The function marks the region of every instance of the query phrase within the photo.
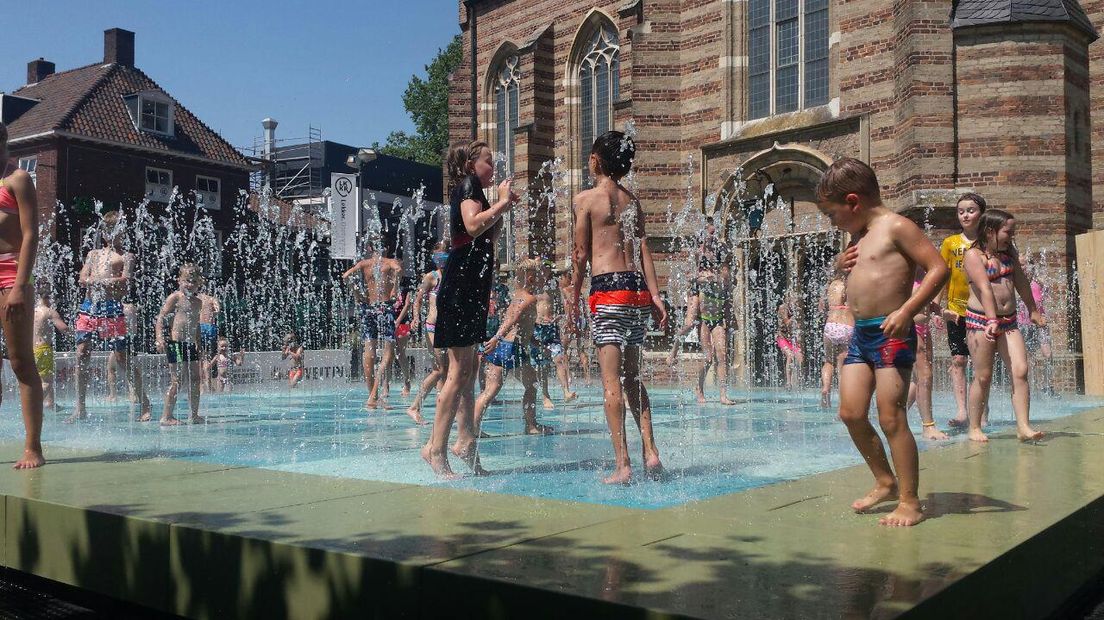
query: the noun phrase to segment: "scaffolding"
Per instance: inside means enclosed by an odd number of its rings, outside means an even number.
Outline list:
[[[270,184],[275,197],[291,201],[306,199],[316,199],[320,197],[325,186],[322,176],[322,170],[324,158],[324,145],[320,128],[311,125],[308,129],[308,135],[304,137],[278,138],[274,140],[272,153],[269,153],[263,136],[255,137],[252,148],[253,159],[264,164],[250,176],[250,189],[254,192],[260,192],[266,184]],[[272,179],[271,184],[268,178],[271,174]]]

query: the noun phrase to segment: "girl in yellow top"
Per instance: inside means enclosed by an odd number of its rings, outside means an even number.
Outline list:
[[[949,421],[951,426],[962,427],[967,426],[966,391],[966,365],[969,352],[966,340],[966,329],[964,321],[970,290],[963,262],[965,253],[976,240],[980,219],[986,208],[986,203],[983,197],[975,193],[965,193],[960,196],[956,206],[958,220],[962,228],[962,233],[949,236],[942,242],[940,253],[950,272],[950,278],[942,296],[947,301],[943,316],[946,323],[948,342],[951,358],[950,372],[957,409],[956,417]]]

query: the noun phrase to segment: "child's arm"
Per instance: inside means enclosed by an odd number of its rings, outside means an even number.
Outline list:
[[[949,277],[949,269],[934,246],[919,227],[903,216],[890,229],[894,244],[902,254],[926,271],[925,275],[919,286],[914,288],[912,294],[901,307],[887,316],[882,325],[883,332],[887,337],[903,338],[907,335],[914,316],[936,296]]]
[[[675,341],[687,335],[694,327],[700,311],[700,295],[693,295],[688,298],[687,308],[683,326],[678,333],[678,337]]]
[[[845,250],[836,256],[835,263],[837,268],[844,273],[849,274],[858,260],[858,255],[857,242],[853,239],[845,249]]]
[[[995,340],[999,328],[995,299],[987,271],[987,258],[981,250],[971,248],[964,254],[963,265],[970,283],[980,299],[987,319],[987,323],[985,333],[988,340]]]
[[[667,326],[667,315],[666,306],[660,296],[658,286],[658,280],[655,269],[653,258],[647,242],[643,209],[633,195],[633,204],[638,213],[636,219],[636,236],[639,241],[641,249],[642,266],[646,282],[650,292],[653,306],[653,314],[657,319],[661,329],[665,330]]]
[[[1030,281],[1021,269],[1018,256],[1013,261],[1013,278],[1015,290],[1019,296],[1028,312],[1032,323],[1039,326],[1044,326],[1046,321],[1039,311],[1034,298],[1031,288]]]
[[[164,331],[164,323],[170,314],[173,314],[173,306],[180,292],[173,292],[167,297],[155,319],[155,343],[158,351],[163,353],[165,348]]]
[[[7,296],[4,312],[10,316],[13,312],[28,313],[33,317],[34,309],[33,290],[28,301],[25,288],[33,281],[32,273],[39,243],[39,213],[36,189],[27,171],[18,169],[8,178],[8,184],[17,201],[21,239],[15,282]]]
[[[483,212],[481,202],[471,198],[462,201],[461,206],[462,222],[467,233],[473,238],[477,238],[496,225],[505,212],[509,210],[514,202],[520,198],[511,190],[513,179],[508,177],[500,183],[498,187],[499,201]]]
[[[344,281],[357,272],[361,269],[361,265],[363,261],[356,261],[349,269],[342,273],[341,280]]]
[[[411,305],[410,300],[411,295],[407,294],[404,298],[403,306],[397,317],[395,321],[396,326],[402,323],[409,310]]]
[[[433,276],[433,271],[424,276],[415,293],[412,310],[413,314],[413,320],[416,325],[420,324],[422,313],[422,307],[425,297],[432,288]]]
[[[91,272],[91,256],[93,252],[92,250],[85,255],[85,259],[78,277],[78,283],[83,287],[88,287],[92,284],[90,270]]]
[[[524,312],[535,305],[536,301],[536,297],[528,294],[524,294],[517,297],[514,301],[508,308],[504,318],[497,332],[484,344],[484,351],[489,353],[506,334],[519,322],[520,318]]]
[[[567,309],[569,320],[568,328],[573,330],[577,329],[577,318],[582,284],[586,269],[590,259],[591,247],[591,227],[588,209],[583,205],[576,204],[575,212],[574,239],[572,257],[573,268],[570,298]]]
[[[66,333],[70,330],[67,325],[61,318],[57,311],[51,308],[50,311],[50,318],[56,330],[60,333]]]

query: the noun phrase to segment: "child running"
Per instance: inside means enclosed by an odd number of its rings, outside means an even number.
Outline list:
[[[170,383],[166,393],[160,424],[164,426],[175,426],[181,423],[173,414],[181,381],[181,364],[186,369],[189,394],[190,422],[196,424],[207,421],[199,415],[202,365],[198,345],[200,341],[200,317],[202,303],[198,296],[202,278],[194,264],[186,263],[180,267],[178,275],[178,289],[167,297],[154,322],[157,352],[165,353],[169,369]],[[168,341],[164,337],[164,323],[171,317],[172,322]]]
[[[539,259],[525,259],[518,264],[515,271],[515,288],[511,296],[512,301],[497,331],[483,346],[483,354],[487,363],[486,374],[486,386],[476,400],[474,424],[475,431],[479,433],[483,415],[503,386],[505,374],[516,369],[524,391],[522,400],[525,435],[546,435],[554,432],[554,428],[537,423],[536,418],[537,365],[542,357],[542,352],[538,342],[534,338],[534,329],[537,316],[537,295],[546,285],[544,270]],[[462,455],[463,445],[458,442],[451,451],[458,456]]]
[[[615,455],[615,471],[603,481],[608,484],[627,484],[633,479],[625,432],[625,399],[636,421],[642,437],[644,469],[654,477],[661,475],[662,466],[654,439],[649,395],[640,377],[642,350],[649,314],[653,314],[664,330],[667,322],[666,308],[659,292],[654,264],[646,236],[644,213],[638,199],[619,182],[630,171],[636,151],[633,140],[621,132],[609,130],[595,141],[588,162],[595,187],[579,193],[576,198],[575,213],[572,292],[567,308],[572,326],[576,325],[576,317],[583,279],[589,266],[591,273],[590,309],[592,337],[597,347],[604,392],[604,408]]]
[[[436,387],[440,389],[447,372],[448,359],[445,350],[434,348],[434,338],[437,316],[437,297],[445,265],[449,256],[446,243],[440,240],[434,247],[432,257],[435,269],[426,274],[413,295],[413,321],[418,322],[422,315],[422,304],[426,302],[425,331],[428,348],[433,358],[433,366],[419,387],[418,392],[406,413],[419,425],[426,424],[420,412],[421,406],[429,391]]]
[[[836,227],[850,234],[857,259],[847,279],[846,298],[856,323],[848,353],[840,373],[840,417],[875,478],[875,488],[850,506],[861,513],[883,502],[898,500],[897,508],[878,521],[884,526],[912,526],[925,518],[918,496],[919,465],[916,441],[908,427],[905,405],[911,370],[915,360],[916,336],[912,318],[932,301],[948,278],[948,268],[932,244],[912,221],[889,210],[882,204],[877,176],[869,166],[854,158],[842,158],[828,167],[817,188],[818,207]],[[893,461],[892,469],[881,441],[868,418],[871,395],[876,392],[880,426],[888,441]],[[920,287],[913,290],[912,283],[917,264],[927,271]]]
[[[288,372],[288,388],[296,388],[305,375],[304,351],[304,347],[299,341],[295,332],[290,332],[284,337],[281,360],[290,359],[291,366]]]
[[[68,333],[69,329],[56,310],[51,307],[50,298],[50,293],[47,289],[43,288],[38,291],[37,303],[34,312],[34,346],[33,350],[35,363],[41,378],[44,397],[42,406],[53,409],[56,405],[54,394],[53,376],[55,371],[55,349],[53,343],[56,333]]]
[[[982,417],[987,407],[991,385],[995,353],[999,352],[1012,377],[1012,402],[1015,414],[1018,438],[1023,442],[1041,439],[1043,433],[1032,428],[1029,422],[1030,398],[1027,351],[1016,320],[1017,292],[1023,301],[1033,325],[1045,326],[1045,320],[1036,306],[1029,282],[1020,265],[1014,242],[1016,220],[1012,215],[999,209],[989,209],[981,216],[976,240],[965,255],[964,265],[969,281],[970,293],[965,316],[967,339],[974,364],[974,375],[972,389],[969,394],[969,440],[981,442],[989,441],[982,429]]]

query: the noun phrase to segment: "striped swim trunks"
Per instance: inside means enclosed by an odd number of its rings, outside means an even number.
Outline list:
[[[648,290],[642,272],[611,272],[592,276],[589,303],[592,316],[591,327],[593,341],[598,346],[612,344],[623,346],[639,346],[644,343],[649,317],[651,313],[651,296]]]

